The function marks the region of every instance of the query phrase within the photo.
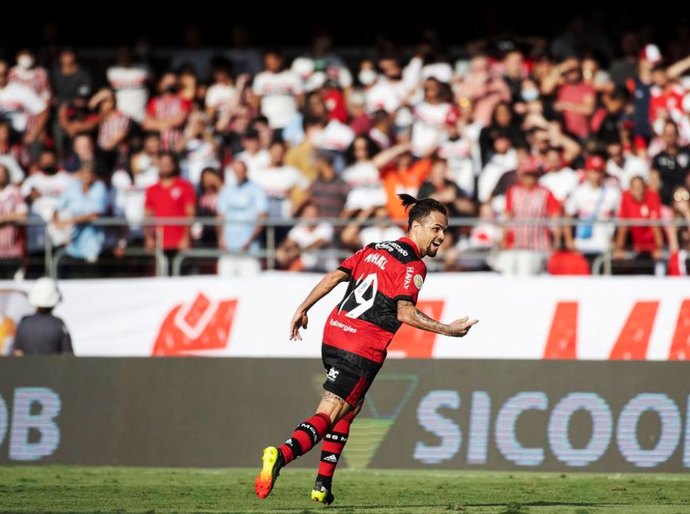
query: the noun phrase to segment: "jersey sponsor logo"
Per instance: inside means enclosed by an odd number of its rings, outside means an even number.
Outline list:
[[[384,249],[390,252],[396,251],[404,256],[409,256],[408,252],[400,245],[394,242],[384,242],[380,243],[377,243],[375,246],[376,249]]]
[[[421,288],[423,284],[423,278],[420,274],[416,274],[413,279],[414,285],[415,285],[417,289],[421,289]]]
[[[339,328],[345,332],[357,333],[357,329],[334,319],[329,320],[329,325]]]
[[[368,262],[378,266],[381,270],[385,270],[386,265],[387,261],[386,257],[378,253],[372,253],[367,256],[364,260],[364,262]]]
[[[333,367],[331,367],[328,372],[326,377],[328,381],[333,382],[336,380],[338,375],[339,375],[340,371]]]
[[[404,282],[404,290],[408,290],[411,283],[414,272],[414,267],[410,266],[406,266],[406,272]]]

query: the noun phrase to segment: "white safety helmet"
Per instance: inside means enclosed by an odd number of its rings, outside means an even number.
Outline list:
[[[61,295],[55,280],[49,277],[42,277],[35,282],[28,296],[28,302],[33,306],[37,308],[54,308],[61,300]]]

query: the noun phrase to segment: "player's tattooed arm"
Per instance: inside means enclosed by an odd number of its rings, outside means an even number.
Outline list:
[[[450,324],[445,324],[430,317],[416,308],[413,303],[407,300],[399,300],[397,304],[397,314],[398,320],[415,328],[450,336],[457,337],[463,337],[478,320],[471,320],[467,317],[462,318],[454,321]]]

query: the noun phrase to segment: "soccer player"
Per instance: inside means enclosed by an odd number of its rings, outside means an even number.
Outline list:
[[[327,373],[323,395],[314,415],[300,423],[283,445],[264,448],[262,458],[262,468],[255,481],[255,494],[262,499],[269,495],[282,468],[314,447],[320,440],[324,439],[321,460],[311,499],[326,505],[333,503],[332,480],[337,462],[347,440],[351,424],[361,408],[364,397],[385,359],[387,346],[402,323],[421,329],[453,337],[464,337],[477,320],[466,317],[444,324],[427,316],[414,306],[427,271],[422,257],[436,255],[444,239],[448,222],[446,208],[435,199],[418,200],[402,193],[399,197],[409,211],[407,235],[398,240],[370,244],[342,262],[339,268],[325,276],[298,307],[291,321],[290,340],[301,340],[300,328],[307,328],[309,309],[341,282],[348,281],[348,286],[343,299],[334,309],[326,322],[323,335],[322,358]]]

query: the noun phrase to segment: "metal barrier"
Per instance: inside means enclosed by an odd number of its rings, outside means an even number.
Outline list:
[[[136,257],[153,257],[155,264],[155,272],[157,277],[163,277],[168,275],[168,260],[164,253],[158,249],[152,252],[143,248],[126,248],[122,250],[123,256]],[[68,255],[65,247],[59,247],[50,258],[50,268],[46,258],[46,269],[50,271],[50,276],[54,278],[58,278],[58,270],[61,259]]]
[[[171,263],[160,245],[161,238],[157,237],[157,247],[153,251],[140,247],[127,247],[122,250],[122,255],[135,257],[152,256],[156,264],[156,276],[167,276],[171,270],[173,275],[179,275],[185,259],[206,258],[216,258],[229,254],[226,250],[215,248],[195,248],[177,251]],[[326,221],[337,227],[344,227],[352,221],[338,218],[314,220],[310,222],[305,220],[272,218],[264,220],[266,248],[258,253],[242,253],[238,255],[250,255],[265,259],[267,269],[271,270],[276,268],[276,228],[293,227],[297,223],[319,223]],[[29,219],[18,223],[25,226],[34,225],[43,226],[45,231],[44,265],[47,272],[56,277],[60,261],[66,254],[63,248],[54,248],[48,235],[46,224],[40,220]],[[564,218],[556,219],[547,219],[488,221],[499,228],[528,225],[552,227],[577,226],[588,222]],[[195,223],[205,226],[219,226],[227,223],[215,218],[166,218],[164,219],[147,219],[137,224],[141,226],[153,226],[160,230],[160,224],[190,226]],[[622,226],[654,226],[669,227],[674,226],[685,227],[689,224],[684,220],[612,219],[597,222],[605,225]],[[613,257],[612,246],[592,262],[592,273],[611,275]],[[450,218],[449,228],[470,227],[487,223],[486,219],[472,218]],[[92,223],[97,226],[110,227],[126,227],[131,224],[123,218],[99,218]],[[357,223],[363,227],[377,224],[377,219]],[[340,258],[347,256],[349,252],[336,250]],[[498,251],[498,247],[493,247],[492,254]]]

